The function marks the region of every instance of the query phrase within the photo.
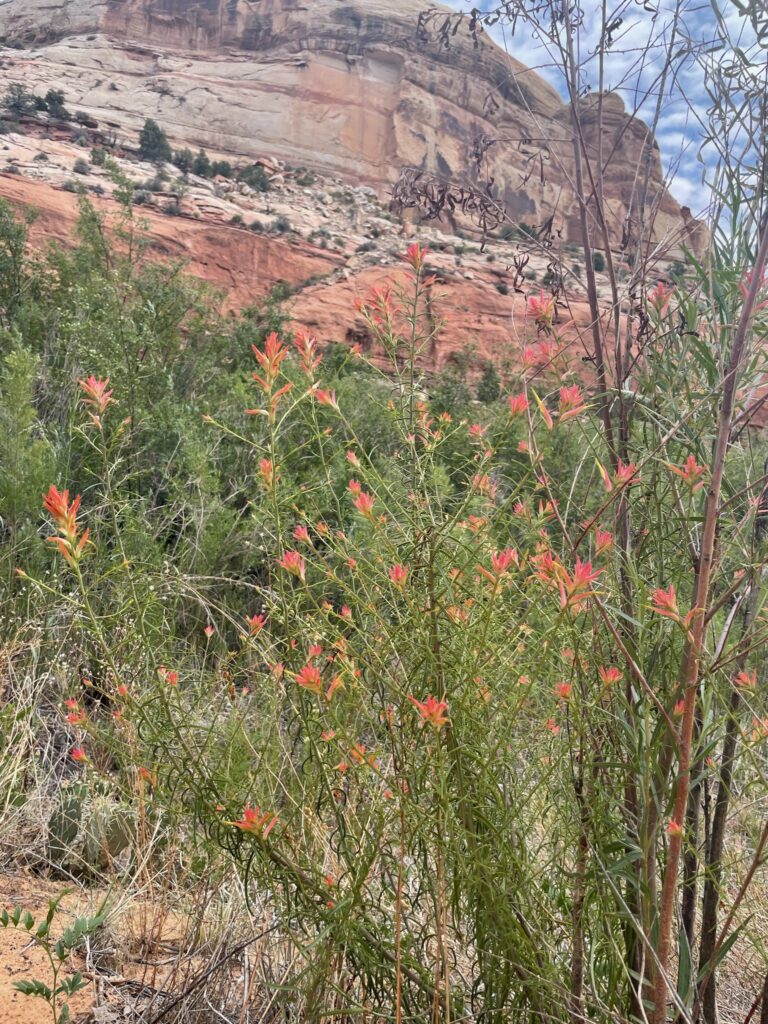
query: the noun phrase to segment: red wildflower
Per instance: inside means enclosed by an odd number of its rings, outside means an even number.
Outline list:
[[[259,462],[259,470],[264,486],[267,491],[271,490],[274,484],[279,477],[276,476],[274,466],[271,460],[264,458]]]
[[[255,614],[246,618],[246,622],[248,623],[250,634],[255,635],[261,631],[266,625],[266,619],[264,615],[260,614]]]
[[[589,585],[605,570],[593,570],[591,561],[585,562],[577,557],[573,573],[569,574],[563,566],[559,567],[557,583],[560,594],[561,608],[572,608],[589,599],[594,593]]]
[[[277,816],[268,812],[262,812],[259,806],[252,808],[246,804],[243,813],[243,818],[237,821],[226,822],[248,833],[266,839],[271,831],[277,823]]]
[[[73,747],[70,752],[70,755],[75,762],[82,763],[87,761],[87,755],[83,749],[79,747]]]
[[[403,590],[407,580],[409,571],[409,566],[398,563],[394,565],[389,569],[388,574],[390,579],[393,584]]]
[[[204,633],[206,638],[210,639],[214,635],[215,631],[213,626],[209,624],[204,629]]]
[[[77,726],[84,724],[86,720],[85,712],[79,706],[76,700],[69,699],[64,703],[69,712],[64,718],[70,725]]]
[[[540,287],[538,297],[531,295],[528,299],[528,306],[531,314],[536,323],[540,327],[547,327],[551,326],[555,307],[555,299],[551,296],[546,296]]]
[[[314,393],[316,399],[319,404],[331,407],[337,410],[339,408],[335,391],[329,391],[321,389],[317,389]]]
[[[681,824],[673,819],[671,819],[666,826],[666,831],[669,837],[679,837],[683,835],[683,828]]]
[[[92,375],[85,380],[79,380],[78,382],[85,396],[82,400],[84,405],[88,406],[92,410],[89,414],[92,420],[97,426],[101,426],[101,418],[111,404],[115,404],[115,400],[111,397],[114,391],[108,390],[109,378],[99,379]]]
[[[305,561],[299,551],[286,551],[282,559],[278,560],[278,565],[288,572],[296,576],[303,581],[305,580]]]
[[[598,670],[599,675],[604,686],[607,688],[620,681],[622,677],[622,672],[615,666],[601,666]]]
[[[413,242],[408,248],[406,253],[403,258],[418,274],[421,270],[426,256],[429,251],[428,246],[420,247],[419,242]]]
[[[559,413],[559,421],[563,422],[578,415],[587,409],[587,404],[584,402],[581,390],[577,384],[570,387],[562,387],[560,390]]]
[[[545,724],[545,728],[553,735],[557,736],[560,731],[560,726],[556,722],[554,718],[550,717]]]
[[[295,336],[293,341],[294,347],[299,356],[304,373],[309,377],[313,377],[315,371],[321,363],[322,357],[318,350],[318,341],[315,337],[303,331],[298,331]]]
[[[614,538],[610,532],[597,528],[595,531],[595,554],[599,555],[610,549],[613,545]]]
[[[607,492],[611,492],[615,486],[620,487],[629,486],[637,482],[637,478],[635,475],[637,468],[635,463],[624,464],[619,458],[617,470],[612,477],[597,459],[596,461],[597,467],[602,479]]]
[[[617,470],[614,476],[614,481],[617,486],[628,486],[638,481],[635,475],[637,467],[635,463],[624,464],[619,458]]]
[[[678,620],[680,616],[675,587],[672,583],[667,591],[661,588],[657,588],[651,595],[651,599],[653,603],[653,610],[663,616],[669,617]]]
[[[671,299],[674,294],[674,287],[668,286],[663,282],[659,281],[654,289],[648,293],[648,302],[660,317],[666,315],[670,304]]]
[[[349,463],[353,466],[357,468],[360,466],[360,461],[358,457],[354,451],[348,450],[346,454],[346,458]]]
[[[47,494],[43,496],[44,507],[51,516],[60,535],[47,540],[57,545],[62,555],[69,564],[74,565],[79,562],[89,541],[89,532],[87,528],[81,533],[77,521],[77,516],[81,499],[79,495],[70,503],[68,490],[61,492],[52,484]]]
[[[362,486],[357,480],[353,479],[349,481],[348,488],[351,494],[359,496],[362,492]]]
[[[756,672],[752,671],[752,672],[741,671],[736,676],[734,680],[735,685],[743,689],[755,689],[757,682]]]
[[[706,472],[706,467],[697,463],[695,458],[691,453],[688,457],[682,467],[680,467],[667,463],[666,464],[670,471],[678,475],[691,490],[692,494],[697,491],[704,485],[701,478]]]
[[[265,393],[270,394],[279,375],[281,364],[288,353],[286,349],[274,331],[266,338],[263,352],[253,344],[252,350],[259,364],[263,377],[254,372],[253,377],[261,386]]]
[[[298,673],[294,674],[295,681],[301,686],[316,694],[320,694],[322,689],[322,678],[319,669],[311,663],[307,663]]]
[[[518,565],[518,554],[517,549],[508,548],[504,550],[494,553],[491,558],[492,565],[494,573],[499,576],[505,573],[511,564]]]
[[[354,501],[354,505],[361,514],[368,518],[372,518],[372,512],[375,501],[375,498],[371,495],[361,491]]]
[[[566,682],[560,682],[556,684],[555,691],[557,697],[563,701],[567,701],[570,697],[572,693],[572,685]]]
[[[529,402],[527,396],[523,393],[515,395],[510,395],[508,398],[508,403],[511,417],[516,417],[524,414],[529,407]]]
[[[343,679],[341,675],[335,675],[327,689],[325,695],[325,700],[330,701],[337,690],[344,687]]]
[[[293,535],[294,539],[300,542],[311,543],[310,535],[306,526],[299,524],[294,528]]]
[[[438,701],[434,696],[429,695],[424,702],[421,702],[411,695],[407,695],[409,700],[417,710],[420,715],[422,720],[422,724],[427,724],[437,731],[438,731],[448,724],[449,720],[447,715],[448,705],[445,700]]]

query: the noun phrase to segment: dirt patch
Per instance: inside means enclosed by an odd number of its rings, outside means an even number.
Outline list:
[[[13,988],[14,982],[37,979],[49,984],[51,978],[50,967],[44,950],[32,940],[24,928],[9,928],[0,929],[0,1017],[4,1024],[50,1024],[51,1014],[47,1005],[42,999],[24,995]],[[38,919],[46,915],[49,900],[55,899],[66,885],[56,885],[37,878],[33,879],[18,875],[0,875],[0,904],[10,910],[18,904],[27,909]],[[61,933],[77,916],[95,912],[98,898],[82,890],[76,890],[64,898],[53,928],[54,937]],[[95,988],[92,981],[70,999],[70,1008],[75,1019],[84,1020],[95,1002]],[[76,953],[64,967],[63,976],[67,977],[84,966],[82,958]]]

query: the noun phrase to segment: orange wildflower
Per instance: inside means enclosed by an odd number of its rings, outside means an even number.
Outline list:
[[[448,724],[449,720],[447,715],[448,705],[444,699],[439,701],[433,696],[429,695],[424,702],[419,701],[411,695],[407,695],[409,700],[417,710],[420,715],[422,720],[422,724],[427,724],[437,731],[438,731]]]

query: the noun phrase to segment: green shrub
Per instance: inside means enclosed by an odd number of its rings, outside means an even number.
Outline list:
[[[252,164],[237,171],[237,179],[255,190],[262,192],[268,192],[271,188],[269,176],[262,165],[258,164]]]
[[[29,114],[34,113],[37,108],[35,96],[24,85],[17,83],[13,83],[8,88],[3,98],[2,103],[3,108],[11,115],[16,118]]]
[[[172,161],[176,167],[184,173],[192,171],[195,163],[195,155],[192,150],[188,148],[174,151]]]
[[[211,173],[211,163],[206,151],[201,148],[196,155],[192,164],[192,172],[199,177],[210,177]]]
[[[139,136],[139,155],[143,159],[158,163],[172,161],[172,152],[166,134],[154,120],[149,118],[145,121]]]

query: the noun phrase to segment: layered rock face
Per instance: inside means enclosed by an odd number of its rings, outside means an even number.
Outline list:
[[[271,156],[349,180],[375,185],[383,196],[403,165],[415,166],[446,179],[465,181],[472,178],[470,153],[477,138],[512,140],[490,146],[485,173],[493,176],[497,193],[513,220],[538,226],[552,215],[563,240],[578,240],[579,232],[573,188],[570,111],[544,79],[486,39],[477,49],[461,27],[448,48],[417,38],[417,17],[429,4],[418,0],[166,0],[6,0],[0,3],[0,41],[21,48],[8,71],[33,85],[64,89],[69,108],[79,108],[116,129],[137,130],[147,116],[157,119],[174,141],[241,157]],[[605,193],[614,245],[622,238],[627,211],[639,191],[648,148],[647,127],[626,115],[620,97],[609,95],[591,103],[585,120],[587,149],[596,156],[600,137],[604,156],[609,157]],[[664,190],[658,151],[650,142],[651,200],[655,202],[654,239],[700,246],[702,230]]]

